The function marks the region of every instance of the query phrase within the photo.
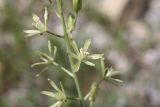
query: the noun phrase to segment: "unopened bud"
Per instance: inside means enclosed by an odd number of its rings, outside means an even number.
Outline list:
[[[82,6],[82,0],[75,0],[71,1],[73,2],[73,8],[76,13],[77,13],[81,10]]]
[[[57,0],[57,2],[58,14],[62,13],[62,7],[63,5],[62,0]]]
[[[74,15],[70,13],[68,17],[68,24],[67,25],[69,32],[72,32],[75,28],[76,24],[76,20]]]

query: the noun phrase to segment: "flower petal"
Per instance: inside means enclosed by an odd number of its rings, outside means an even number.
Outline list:
[[[93,60],[102,58],[103,54],[92,54],[88,56],[89,59],[93,59]]]
[[[51,97],[52,97],[56,98],[56,94],[55,94],[52,92],[47,91],[43,91],[40,93]]]
[[[123,85],[124,83],[122,80],[118,79],[110,78],[106,78],[107,80],[108,81],[113,84],[116,85]]]
[[[54,82],[50,79],[48,79],[49,82],[53,88],[57,91],[61,93],[62,92]]]
[[[91,43],[91,42],[90,38],[89,40],[86,40],[83,48],[85,52],[86,51],[87,51]]]
[[[47,28],[48,16],[48,12],[46,6],[45,8],[44,19],[46,28]]]
[[[48,48],[50,55],[52,52],[52,50],[51,41],[48,41]]]
[[[24,30],[25,33],[32,34],[36,34],[41,32],[38,30]]]
[[[60,107],[62,103],[59,101],[57,101],[57,102],[50,106],[51,107]]]
[[[40,31],[38,30],[24,30],[25,33],[27,33],[26,37],[34,36],[35,35],[40,34]]]
[[[80,54],[79,53],[78,47],[75,41],[72,41],[71,44],[73,48],[73,50],[74,50],[76,54]]]
[[[42,33],[46,32],[47,28],[41,21],[37,15],[35,14],[33,14],[33,21],[32,25],[40,31],[40,33]]]
[[[81,63],[81,61],[77,61],[77,62],[74,66],[74,72],[77,72],[79,70]]]
[[[91,62],[84,60],[83,62],[87,65],[91,66],[95,66],[96,65]]]

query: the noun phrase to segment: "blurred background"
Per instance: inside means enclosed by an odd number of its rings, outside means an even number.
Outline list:
[[[80,46],[82,46],[86,38],[92,38],[92,44],[90,52],[95,53],[105,53],[105,63],[106,67],[112,67],[118,70],[121,73],[117,77],[125,81],[125,85],[121,86],[115,86],[107,82],[103,82],[95,103],[95,107],[160,107],[160,39],[160,0],[83,0],[83,8],[78,18],[77,27],[76,31],[74,32],[74,37]],[[76,96],[75,86],[73,80],[60,70],[54,67],[51,67],[39,77],[37,79],[36,74],[39,73],[42,67],[31,68],[30,65],[39,60],[37,53],[39,50],[47,53],[47,40],[50,39],[53,45],[58,46],[58,54],[55,60],[68,69],[69,63],[66,54],[65,45],[62,40],[49,35],[26,38],[23,32],[24,29],[34,29],[31,25],[32,21],[32,13],[36,13],[43,19],[44,8],[45,6],[49,8],[49,27],[50,31],[55,32],[59,34],[63,34],[60,22],[56,15],[55,7],[49,5],[48,0],[0,0],[0,107],[47,107],[52,104],[55,100],[40,94],[41,91],[46,90],[53,90],[46,80],[50,78],[56,82],[62,81],[68,93],[72,96]],[[98,63],[96,69],[83,65],[78,74],[81,81],[81,86],[83,89],[83,93],[86,94],[93,81],[99,79],[101,73],[97,70],[99,69]],[[66,0],[64,9],[66,18],[68,13],[71,9],[71,0]],[[77,102],[68,102],[66,107],[78,107]]]

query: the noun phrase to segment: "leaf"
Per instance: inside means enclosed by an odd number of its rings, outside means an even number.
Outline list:
[[[55,94],[52,92],[47,91],[43,91],[40,93],[51,97],[52,97],[56,98],[56,94]]]
[[[91,43],[91,42],[90,38],[89,40],[86,40],[84,44],[83,50],[86,51],[87,51]]]
[[[92,62],[84,60],[83,62],[87,65],[91,66],[95,66],[96,65],[92,63]]]

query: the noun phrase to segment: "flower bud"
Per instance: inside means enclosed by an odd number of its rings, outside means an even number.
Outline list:
[[[71,1],[73,2],[73,8],[76,13],[77,13],[81,10],[82,6],[82,0],[75,0]]]
[[[63,6],[62,0],[57,0],[57,2],[58,14],[62,13],[62,4]]]
[[[68,24],[67,25],[69,32],[72,32],[75,28],[76,24],[76,20],[74,15],[70,13],[68,17]]]

